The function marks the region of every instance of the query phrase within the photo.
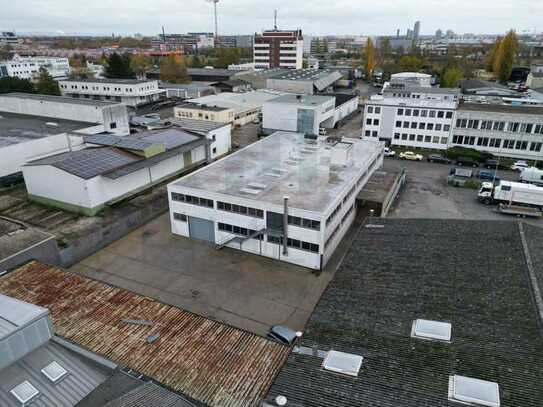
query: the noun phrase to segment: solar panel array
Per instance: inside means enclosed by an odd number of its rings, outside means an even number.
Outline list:
[[[93,148],[74,152],[59,156],[59,160],[51,164],[56,167],[84,179],[89,179],[120,167],[140,160],[140,158],[128,154],[113,148]]]
[[[109,135],[95,135],[97,136],[86,137],[85,140],[87,143],[99,145],[110,146],[138,151],[143,151],[148,148],[154,144],[157,144],[150,141],[146,141],[140,138],[132,137],[129,136],[125,137],[121,137]]]

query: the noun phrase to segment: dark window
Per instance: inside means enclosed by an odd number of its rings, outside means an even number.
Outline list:
[[[229,212],[237,213],[243,215],[249,216],[262,219],[264,216],[263,210],[253,208],[249,208],[244,206],[221,202],[217,202],[217,209]]]
[[[187,222],[187,216],[183,214],[177,213],[175,213],[173,214],[174,220],[185,222]]]
[[[404,114],[404,109],[398,109],[397,114],[401,116],[402,115]]]
[[[112,129],[116,129],[117,127],[117,126],[116,122],[111,122],[110,124],[110,128]]]
[[[453,113],[449,111],[450,112],[446,112],[446,118],[450,119],[451,117],[452,119]]]
[[[444,111],[438,111],[437,117],[439,118],[443,118],[444,116]]]

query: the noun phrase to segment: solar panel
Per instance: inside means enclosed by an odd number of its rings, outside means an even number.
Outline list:
[[[119,141],[116,145],[116,147],[124,148],[134,150],[142,151],[148,148],[153,145],[153,143],[139,139],[133,140],[135,139],[124,139]]]

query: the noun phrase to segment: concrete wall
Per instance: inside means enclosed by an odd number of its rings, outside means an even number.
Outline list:
[[[229,125],[212,131],[207,134],[206,137],[209,140],[213,142],[210,147],[211,155],[211,159],[215,159],[228,153],[231,149],[231,125]],[[213,137],[215,137],[215,141],[213,141]],[[217,151],[213,152],[214,148]]]
[[[7,270],[13,269],[26,263],[32,260],[37,260],[42,263],[54,265],[60,265],[60,258],[57,244],[55,239],[52,235],[51,237],[47,237],[41,242],[4,259],[0,259],[0,272]]]
[[[69,145],[67,135],[64,133],[60,134],[41,138],[0,148],[0,177],[8,175],[22,171],[23,165],[32,160],[46,156],[63,152],[69,151]],[[82,137],[72,136],[70,137],[72,148],[84,145]]]
[[[354,98],[339,106],[334,110],[334,114],[333,127],[335,127],[337,123],[354,112],[358,109],[358,98]]]
[[[297,119],[298,106],[293,104],[286,104],[269,102],[263,105],[263,118],[262,125],[263,129],[271,131],[276,130],[297,131]]]
[[[218,111],[210,111],[205,109],[185,108],[182,106],[178,106],[174,108],[174,116],[178,118],[187,118],[195,120],[202,120],[215,122],[220,123],[232,123],[234,120],[234,109],[229,109]]]

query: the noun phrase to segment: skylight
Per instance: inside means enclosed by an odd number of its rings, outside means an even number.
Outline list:
[[[472,405],[490,407],[500,407],[499,385],[497,383],[456,375],[449,378],[449,400],[464,403],[469,403]]]
[[[447,342],[451,342],[451,334],[452,328],[450,323],[418,319],[413,322],[411,334],[412,337],[417,338],[428,340],[434,340]]]
[[[58,381],[68,373],[60,364],[55,361],[53,361],[42,369],[41,372],[50,380],[54,383],[58,382]]]
[[[39,392],[29,381],[24,381],[9,392],[20,402],[24,405],[24,404],[28,402],[39,394]]]
[[[362,356],[330,350],[323,362],[323,369],[351,376],[357,377],[363,360]]]

